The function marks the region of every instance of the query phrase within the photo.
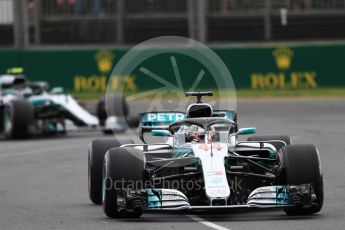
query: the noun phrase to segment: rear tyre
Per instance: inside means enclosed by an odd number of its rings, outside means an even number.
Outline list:
[[[140,122],[139,123],[139,118],[136,116],[128,116],[126,119],[127,122],[130,128],[136,128],[138,127]]]
[[[104,156],[107,151],[112,148],[118,147],[124,144],[132,144],[133,142],[132,140],[102,139],[96,139],[91,142],[88,153],[88,188],[90,200],[95,204],[102,204],[102,176]]]
[[[129,108],[126,99],[120,94],[117,93],[113,94],[106,95],[106,97],[99,102],[97,106],[97,115],[101,126],[104,126],[106,121],[107,117],[114,116],[123,117],[123,118],[128,116],[129,112]],[[106,109],[108,106],[108,110]]]
[[[102,99],[98,102],[97,107],[97,116],[99,120],[99,124],[100,126],[104,126],[105,124],[105,120],[106,122],[107,116],[105,106],[105,101],[106,100]]]
[[[312,184],[313,189],[316,196],[316,205],[311,207],[306,208],[302,207],[294,207],[284,208],[284,211],[289,215],[310,215],[316,213],[320,211],[323,205],[324,196],[323,185],[323,178],[320,159],[319,156],[318,151],[315,146],[311,145],[304,145],[300,144],[298,145],[292,145],[283,147],[278,153],[278,158],[280,163],[283,167],[282,174],[283,172],[281,183],[291,185]]]
[[[22,100],[13,100],[8,103],[5,108],[4,125],[4,134],[7,139],[18,139],[27,138],[29,135],[29,127],[33,124],[34,120],[34,110],[32,105],[30,102]]]
[[[145,156],[141,150],[126,147],[112,148],[106,154],[104,159],[103,176],[104,174],[103,195],[103,210],[106,215],[111,218],[124,217],[138,217],[142,215],[142,206],[140,202],[135,204],[132,210],[128,211],[126,207],[118,207],[117,199],[122,196],[121,195],[125,189],[134,190],[139,190],[143,189],[143,184],[145,177]]]
[[[290,145],[292,142],[291,143],[291,138],[287,136],[283,135],[254,135],[247,138],[247,141],[271,141],[278,140],[277,142],[272,142],[271,144],[277,149],[278,152],[283,146],[284,148],[285,144],[281,142],[278,142],[278,141],[282,141],[286,143],[286,145]]]

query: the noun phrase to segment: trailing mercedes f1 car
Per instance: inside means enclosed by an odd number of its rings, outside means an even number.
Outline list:
[[[217,110],[201,100],[203,96],[211,96],[212,92],[189,92],[186,96],[197,96],[197,101],[189,106],[186,112],[148,112],[140,114],[140,137],[144,144],[134,144],[129,140],[103,139],[93,140],[90,146],[88,156],[88,169],[89,195],[92,202],[96,204],[102,204],[104,213],[110,218],[125,217],[139,217],[143,212],[156,211],[190,211],[197,210],[273,208],[283,209],[288,215],[307,215],[319,212],[323,205],[323,177],[318,150],[315,146],[307,144],[292,144],[289,137],[280,135],[262,136],[251,136],[245,141],[239,141],[238,136],[256,133],[256,128],[238,128],[237,115],[236,111]],[[145,133],[150,133],[154,136],[162,136],[167,138],[167,142],[152,144],[146,144]]]
[[[66,133],[65,119],[71,120],[76,126],[83,127],[94,127],[98,126],[98,119],[80,106],[72,96],[64,94],[62,88],[55,88],[48,92],[48,84],[45,82],[29,82],[22,74],[8,74],[0,76],[0,136],[8,139],[19,138],[25,138],[33,134],[62,133]]]

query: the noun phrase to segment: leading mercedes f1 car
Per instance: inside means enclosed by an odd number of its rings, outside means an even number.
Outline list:
[[[238,136],[256,133],[256,128],[238,128],[237,115],[236,111],[216,110],[201,100],[203,96],[211,96],[212,92],[188,92],[186,96],[197,96],[197,101],[189,106],[186,112],[148,112],[140,114],[140,137],[144,144],[134,144],[130,140],[102,139],[93,140],[90,146],[88,156],[88,177],[89,195],[92,202],[96,204],[102,204],[104,213],[110,218],[125,217],[139,217],[143,212],[156,211],[188,211],[199,210],[273,208],[283,209],[288,215],[307,215],[319,212],[323,205],[323,177],[318,150],[315,146],[307,144],[292,144],[289,137],[280,135],[261,136],[252,134],[246,141],[239,141]],[[163,136],[167,138],[166,142],[154,144],[145,144],[144,133],[150,133],[154,136]]]

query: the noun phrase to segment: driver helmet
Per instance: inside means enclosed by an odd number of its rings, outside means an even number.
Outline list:
[[[195,142],[203,142],[205,137],[205,134],[203,129],[202,128],[195,125],[193,125],[189,127],[187,132],[186,132],[188,139],[189,140]]]

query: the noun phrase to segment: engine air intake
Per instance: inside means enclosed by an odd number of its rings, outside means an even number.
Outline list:
[[[212,107],[208,104],[204,103],[194,103],[189,106],[187,110],[187,117],[190,118],[208,117],[212,117],[212,113],[213,113]]]

